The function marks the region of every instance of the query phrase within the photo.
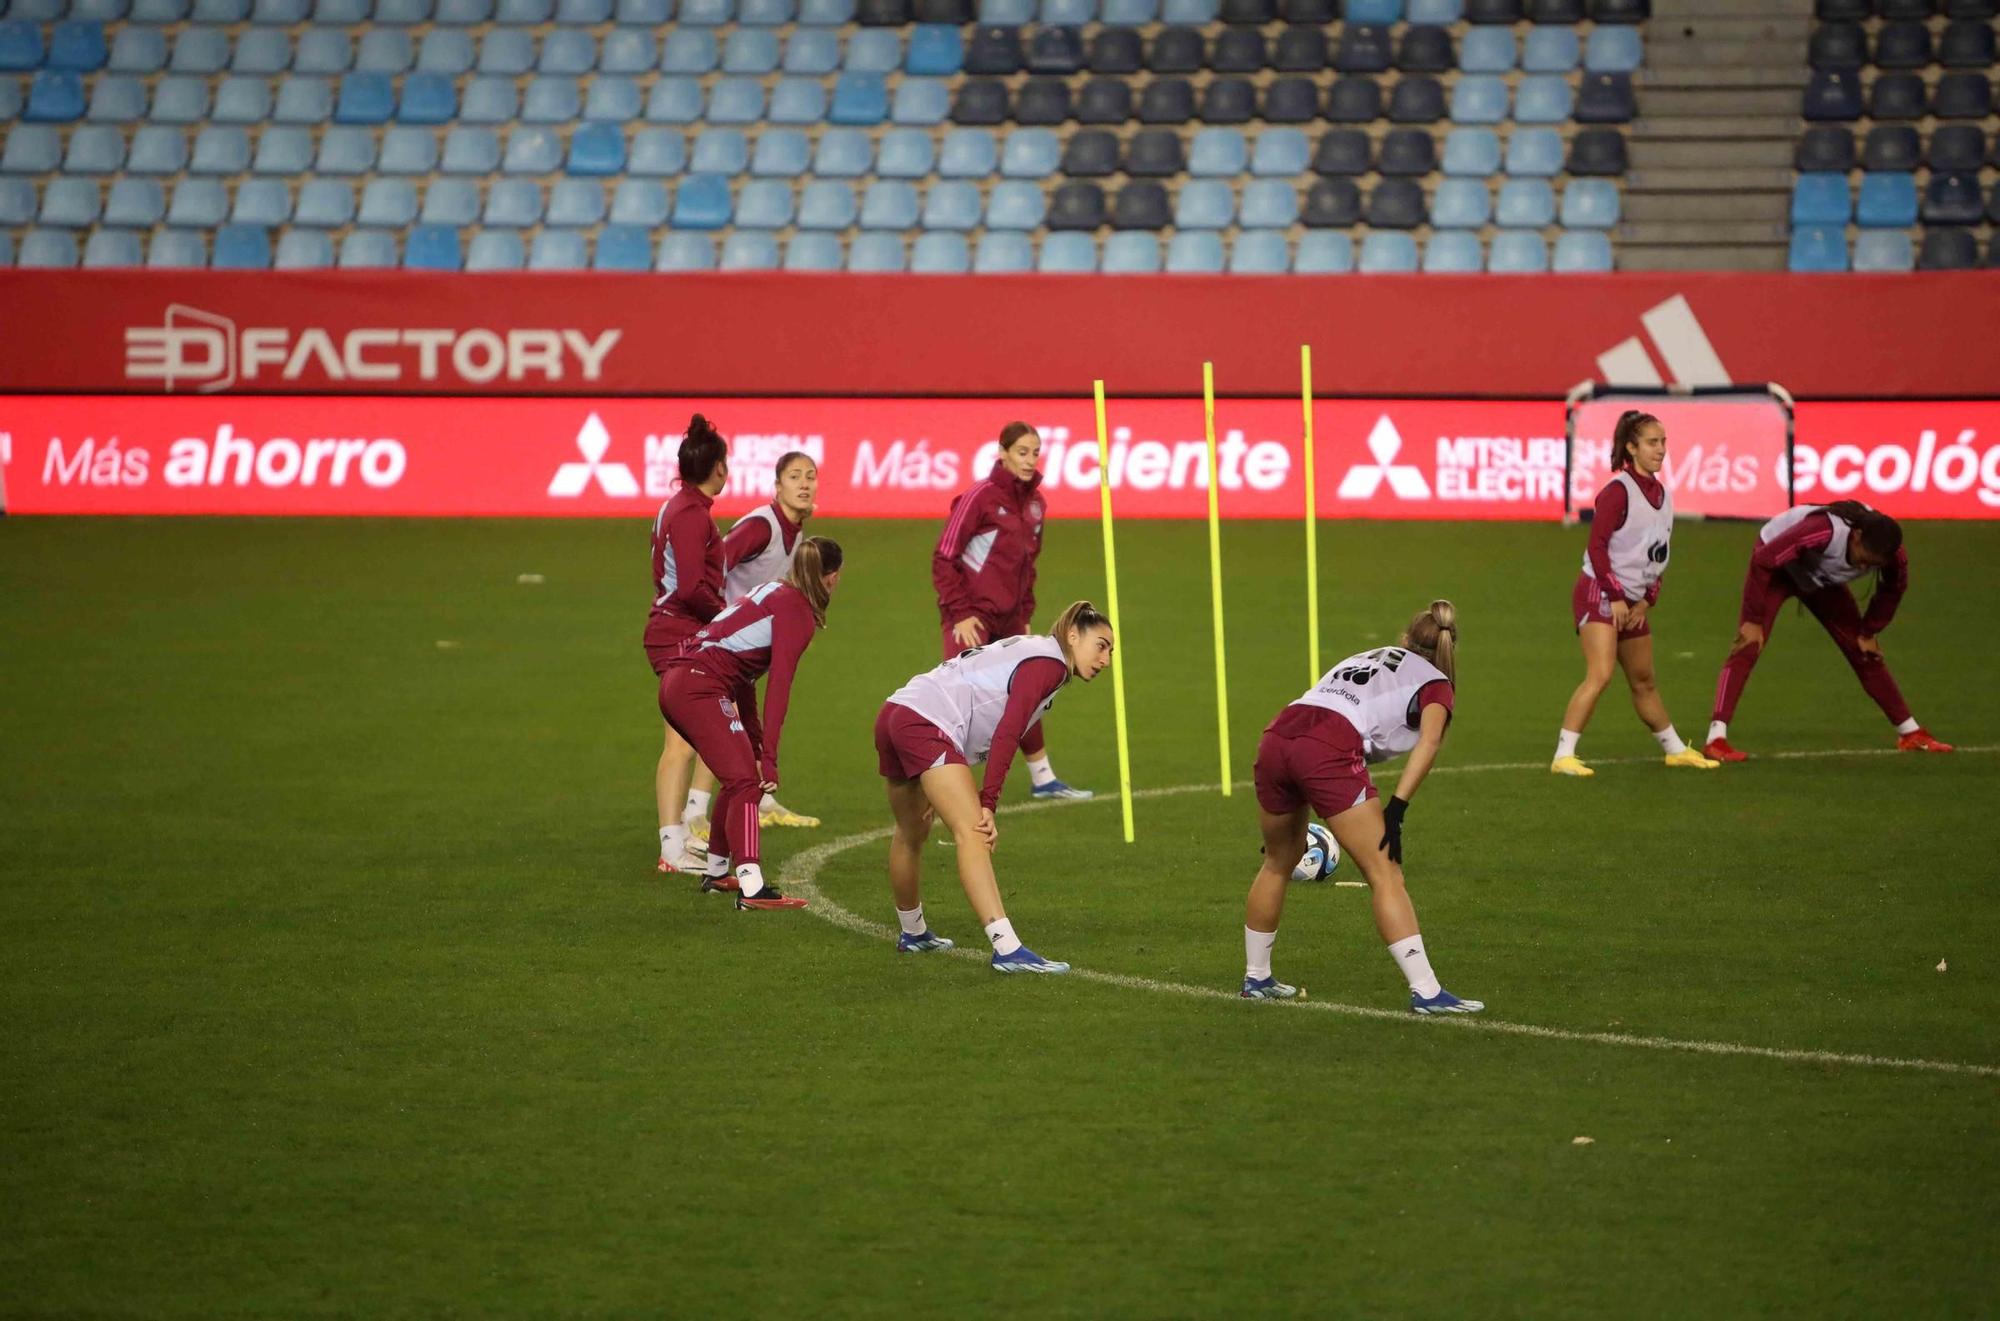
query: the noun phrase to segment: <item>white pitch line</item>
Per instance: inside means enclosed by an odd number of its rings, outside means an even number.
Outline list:
[[[1878,1068],[1980,1077],[2000,1077],[2000,1067],[1951,1061],[1758,1046],[1750,1044],[1559,1029],[1483,1017],[1420,1018],[1405,1011],[1331,1001],[1302,1000],[1290,1002],[1284,1008],[1404,1024],[1435,1023],[1445,1029],[1661,1051],[1768,1059],[1789,1063]],[[893,829],[885,827],[841,837],[802,851],[785,861],[781,875],[787,888],[809,900],[808,911],[835,926],[874,939],[894,942],[898,930],[860,916],[837,903],[817,887],[816,876],[827,861],[850,849],[889,838]],[[1244,1003],[1234,991],[1072,966],[1069,976],[1094,983],[1188,998]],[[1765,754],[1763,759],[1814,759],[1853,756],[1895,755],[1896,749],[1871,748],[1791,751]],[[1547,763],[1541,761],[1434,767],[1431,774],[1545,770]],[[1148,788],[1132,792],[1135,799],[1220,791],[1219,783]],[[1000,809],[1006,815],[1118,800],[1108,795],[1096,799],[1014,804]],[[950,955],[985,962],[989,956],[977,949],[957,948]],[[2000,753],[2000,745],[1959,747],[1959,754]],[[1601,759],[1594,764],[1634,764],[1657,760],[1650,757]]]

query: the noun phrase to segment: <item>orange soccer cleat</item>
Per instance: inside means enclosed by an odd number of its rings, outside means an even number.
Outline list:
[[[1936,740],[1923,726],[1900,736],[1896,745],[1899,751],[1911,751],[1948,753],[1954,751],[1953,745]]]
[[[1708,741],[1702,750],[1707,757],[1724,763],[1739,763],[1747,760],[1747,754],[1733,748],[1726,739],[1718,738]]]

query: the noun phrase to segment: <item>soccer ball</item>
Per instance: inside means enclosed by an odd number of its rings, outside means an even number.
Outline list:
[[[1300,882],[1321,882],[1329,879],[1337,869],[1341,856],[1339,848],[1330,831],[1318,822],[1308,824],[1308,847],[1292,874],[1292,880]]]

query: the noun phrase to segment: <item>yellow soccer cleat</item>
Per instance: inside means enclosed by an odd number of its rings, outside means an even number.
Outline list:
[[[1700,751],[1690,746],[1685,748],[1681,752],[1664,756],[1664,764],[1668,767],[1683,767],[1708,770],[1717,769],[1721,765],[1720,761],[1707,757]]]
[[[760,814],[760,825],[767,827],[817,828],[822,824],[819,818],[798,813],[786,807],[774,799],[769,799],[762,807]]]
[[[687,817],[685,823],[693,840],[697,841],[705,847],[710,837],[710,821],[706,814],[697,813]]]
[[[1550,769],[1553,774],[1585,778],[1593,776],[1596,772],[1573,754],[1553,759]]]

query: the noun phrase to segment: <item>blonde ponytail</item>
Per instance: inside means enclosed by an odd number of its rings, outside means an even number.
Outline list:
[[[817,626],[824,628],[831,590],[826,578],[841,568],[844,553],[838,543],[826,537],[804,537],[796,546],[784,581],[801,592],[812,611]]]
[[[1455,606],[1448,600],[1438,599],[1412,617],[1406,633],[1409,648],[1428,659],[1452,682],[1456,682],[1455,652],[1458,636]]]

